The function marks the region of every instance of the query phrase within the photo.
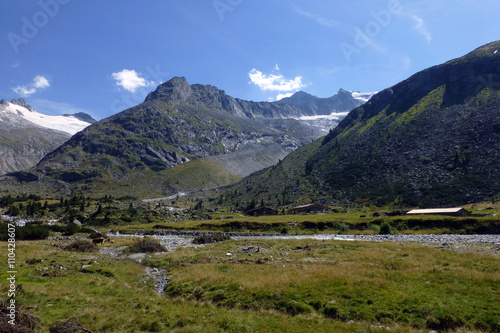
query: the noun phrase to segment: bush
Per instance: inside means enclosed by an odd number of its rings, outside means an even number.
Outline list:
[[[94,230],[89,228],[83,227],[82,226],[78,232],[80,233],[84,233],[91,234],[95,232]]]
[[[350,231],[350,226],[343,222],[336,222],[333,224],[333,228],[337,230],[339,232],[346,233]]]
[[[427,319],[426,323],[426,327],[430,329],[446,331],[450,330],[454,330],[458,328],[463,326],[464,324],[463,320],[452,315],[448,313],[441,313]]]
[[[76,240],[64,248],[65,250],[77,252],[92,252],[96,250],[97,249],[96,245],[89,241],[83,240]]]
[[[21,227],[16,229],[16,238],[19,240],[38,240],[45,239],[49,236],[50,232],[49,228],[47,226],[41,225],[32,225],[28,224],[24,227]]]
[[[91,333],[93,332],[89,330],[84,327],[84,326],[80,324],[77,318],[72,318],[67,321],[63,322],[59,321],[49,328],[49,332],[52,333],[63,333],[74,332]]]
[[[134,244],[130,246],[129,245],[128,251],[131,253],[148,253],[161,252],[165,252],[166,250],[160,243],[159,241],[151,239],[143,239],[138,241]]]
[[[106,238],[108,237],[104,234],[100,232],[97,232],[93,231],[89,236],[90,239]]]
[[[284,299],[285,300],[280,300],[278,303],[278,308],[282,311],[287,313],[291,315],[297,315],[303,313],[309,313],[314,311],[313,307],[303,302],[298,302],[294,300],[290,300]]]
[[[45,239],[49,236],[50,232],[49,227],[45,225],[33,224],[29,223],[22,227],[15,227],[15,236],[16,240],[38,240]],[[7,234],[8,227],[8,223],[0,223],[0,241],[7,241],[8,237],[8,232]]]
[[[69,223],[66,227],[65,229],[66,229],[64,233],[62,234],[65,236],[69,236],[73,235],[78,232],[80,228],[77,224],[73,223]]]
[[[379,234],[385,234],[383,235],[391,234],[392,231],[391,228],[390,224],[386,222],[382,222],[380,226],[380,229]]]
[[[343,321],[347,319],[346,315],[343,312],[343,311],[338,308],[339,307],[333,304],[328,304],[324,307],[323,312],[323,314],[327,317],[338,320],[342,320]]]
[[[192,242],[194,243],[192,244],[201,244],[214,243],[223,241],[231,239],[230,238],[230,237],[226,235],[214,234],[210,234],[212,235],[205,235],[196,237]]]

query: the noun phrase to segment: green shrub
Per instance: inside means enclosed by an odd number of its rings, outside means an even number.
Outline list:
[[[333,304],[328,304],[324,307],[323,312],[323,314],[327,317],[338,320],[345,320],[347,319],[346,315],[342,312],[342,310],[338,308],[339,307]]]
[[[452,315],[448,313],[440,313],[427,319],[426,323],[426,327],[430,329],[446,331],[453,330],[463,326],[464,324],[463,320]]]
[[[65,250],[77,252],[92,252],[96,250],[97,249],[96,245],[89,241],[83,240],[76,240],[64,248]]]
[[[349,225],[343,222],[336,222],[333,224],[333,228],[337,230],[339,232],[346,233],[350,231],[350,229]]]
[[[165,252],[166,250],[160,243],[159,241],[152,239],[143,239],[138,241],[134,244],[130,246],[129,245],[128,251],[131,253],[148,253],[161,252]]]
[[[287,313],[291,315],[297,315],[303,313],[309,313],[314,311],[313,307],[303,302],[292,300],[287,299],[283,299],[278,302],[278,306],[279,310],[280,310]]]
[[[89,236],[90,239],[107,238],[106,235],[100,232],[97,232],[93,231]]]
[[[49,227],[45,225],[41,225],[37,224],[28,223],[23,227],[15,227],[15,240],[37,240],[46,239],[50,235],[50,231]],[[0,223],[0,241],[7,241],[8,237],[8,223]]]
[[[82,325],[80,324],[77,318],[72,318],[65,322],[59,321],[57,322],[50,327],[49,330],[50,333],[58,333],[77,332],[91,332]]]
[[[226,235],[214,234],[210,234],[212,235],[205,235],[196,237],[193,241],[193,244],[201,244],[214,243],[223,241],[231,239],[230,238],[230,237]]]
[[[381,223],[380,228],[379,234],[386,235],[391,234],[392,230],[390,224],[384,221],[384,222]]]

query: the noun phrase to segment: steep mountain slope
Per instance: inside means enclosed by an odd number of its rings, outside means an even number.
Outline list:
[[[425,70],[396,85],[377,94],[367,103],[349,113],[343,121],[324,138],[291,154],[281,163],[267,170],[243,180],[236,191],[243,194],[240,200],[247,200],[251,197],[271,198],[273,202],[294,201],[357,202],[400,203],[425,206],[452,205],[481,200],[500,193],[500,104],[500,41],[482,47],[461,58]]]
[[[36,111],[22,99],[10,101],[2,100],[0,103],[0,154],[2,157],[0,160],[0,174],[27,169],[35,165],[47,154],[62,144],[77,132],[83,129],[95,121],[90,116],[83,114],[78,115],[50,116],[39,113]],[[78,118],[82,116],[84,120]]]
[[[135,187],[134,192],[137,196],[170,195],[177,191],[194,190],[225,185],[251,173],[274,164],[294,150],[316,139],[324,133],[322,128],[294,119],[314,112],[303,107],[287,104],[245,101],[228,96],[225,92],[209,85],[189,85],[185,78],[176,77],[161,85],[145,99],[144,103],[96,123],[75,135],[66,143],[48,155],[34,168],[28,172],[13,174],[0,184],[4,188],[20,187],[26,192],[38,192],[42,189],[47,192],[84,190],[96,193],[103,190]],[[191,170],[188,180],[185,170]],[[135,185],[140,178],[140,186]]]

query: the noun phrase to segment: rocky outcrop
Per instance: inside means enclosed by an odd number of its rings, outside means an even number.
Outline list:
[[[20,99],[14,99],[10,102],[13,104],[24,107],[29,110],[33,112],[35,110],[22,98],[18,98]]]

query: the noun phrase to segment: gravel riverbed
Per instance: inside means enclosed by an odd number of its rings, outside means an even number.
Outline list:
[[[197,236],[215,234],[229,236],[234,239],[307,239],[330,240],[361,241],[375,241],[382,242],[386,241],[397,242],[443,243],[454,244],[487,244],[500,245],[500,235],[469,235],[447,234],[405,234],[383,235],[351,235],[329,234],[303,235],[264,235],[260,234],[254,235],[218,232],[214,233],[206,232],[189,232],[183,231],[179,232],[171,231],[166,232],[158,232],[152,235],[146,235],[142,232],[138,232],[134,234],[129,234],[109,233],[108,236],[113,237],[149,237],[159,239],[165,246],[170,245],[174,247],[185,246],[192,242],[193,238]]]
[[[398,242],[402,244],[419,243],[428,246],[463,252],[481,252],[489,254],[500,254],[500,235],[469,235],[447,234],[406,234],[384,235],[346,235],[332,234],[310,235],[252,235],[232,233],[214,233],[229,236],[233,239],[305,239],[352,241],[393,242]],[[140,232],[133,235],[126,235],[110,233],[109,237],[149,237],[157,239],[166,247],[167,251],[172,251],[179,247],[184,247],[189,246],[194,247],[199,246],[192,243],[193,237],[202,235],[213,234],[206,232],[174,232],[170,231],[146,236]]]
[[[308,239],[331,240],[362,241],[377,241],[381,242],[385,241],[400,242],[442,243],[454,244],[458,243],[485,244],[493,244],[500,245],[500,235],[472,235],[436,234],[418,234],[410,235],[406,234],[386,235],[342,235],[327,234],[323,235],[299,235],[295,236],[291,235],[275,236],[236,236],[235,239],[260,238],[283,239]]]

